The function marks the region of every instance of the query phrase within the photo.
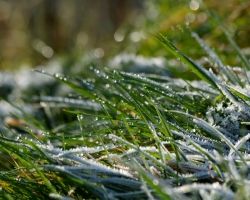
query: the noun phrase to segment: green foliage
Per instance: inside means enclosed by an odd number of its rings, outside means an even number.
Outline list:
[[[10,199],[69,199],[207,199],[249,199],[249,157],[250,147],[248,129],[247,125],[250,118],[249,103],[249,97],[245,89],[249,83],[245,73],[236,74],[233,68],[226,68],[216,54],[197,35],[193,35],[212,60],[218,64],[219,70],[226,72],[223,76],[205,68],[180,51],[164,35],[158,37],[167,50],[189,67],[201,80],[192,81],[159,75],[133,73],[107,69],[90,68],[84,77],[92,77],[92,80],[76,77],[68,77],[58,74],[51,75],[41,71],[41,76],[51,76],[69,87],[74,95],[70,97],[64,97],[42,96],[33,98],[31,102],[40,102],[46,109],[47,122],[40,122],[33,117],[22,112],[18,117],[23,121],[18,125],[1,132],[0,144],[1,160],[7,161],[0,164],[0,192],[1,198]]]
[[[63,70],[55,74],[37,70],[40,76],[51,77],[55,82],[45,82],[45,86],[37,91],[31,89],[23,93],[25,103],[37,111],[28,115],[22,104],[16,106],[10,102],[15,111],[11,118],[5,119],[5,123],[0,122],[0,199],[9,199],[151,199],[250,199],[249,187],[250,167],[249,161],[250,149],[249,123],[250,125],[249,61],[246,53],[239,48],[230,31],[226,29],[209,9],[213,6],[211,1],[206,9],[200,0],[200,9],[192,26],[197,33],[191,32],[189,28],[180,26],[169,33],[167,38],[164,33],[157,36],[158,40],[144,40],[140,43],[133,41],[127,45],[131,52],[139,52],[150,57],[157,55],[167,55],[163,70],[148,58],[126,56],[131,60],[125,64],[119,62],[121,69],[97,68],[101,61],[93,57],[86,62],[73,56],[65,62]],[[159,10],[157,17],[151,19],[150,15],[146,15],[145,27],[162,32],[180,22],[187,16],[194,16],[184,5],[189,5],[190,1],[172,1],[158,0],[158,4],[148,3],[148,8]],[[228,22],[245,11],[249,3],[242,3],[234,12]],[[5,86],[4,82],[2,96],[6,100],[13,89],[13,84]],[[84,70],[71,75],[69,66],[85,65]],[[206,37],[206,41],[215,44],[216,49],[224,45],[220,56],[199,35]],[[70,96],[60,96],[61,86],[67,86]],[[246,19],[238,19],[231,24],[245,24]],[[242,66],[242,68],[224,65],[225,61]],[[205,19],[199,24],[200,16],[212,16],[212,20]],[[168,22],[160,13],[168,12]],[[196,59],[206,55],[206,63]],[[225,8],[218,7],[221,12],[228,9],[226,4]],[[227,39],[232,48],[224,44]],[[240,44],[244,44],[244,39],[240,37]]]

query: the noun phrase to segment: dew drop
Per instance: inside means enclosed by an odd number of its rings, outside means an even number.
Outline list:
[[[56,78],[60,78],[60,74],[59,73],[55,73],[54,75]]]
[[[200,5],[200,3],[196,0],[191,0],[189,6],[191,10],[195,11],[199,9]]]
[[[105,87],[106,88],[110,88],[110,84],[106,84]]]
[[[153,182],[154,185],[158,185],[159,183],[160,182],[156,179],[154,179]]]

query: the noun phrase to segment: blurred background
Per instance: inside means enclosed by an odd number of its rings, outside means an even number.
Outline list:
[[[18,69],[24,66],[34,66],[42,64],[55,57],[80,57],[87,54],[93,55],[98,59],[104,60],[113,56],[118,53],[125,52],[147,56],[157,56],[166,55],[160,43],[156,40],[154,35],[159,32],[168,33],[182,48],[186,52],[190,55],[200,56],[197,48],[193,48],[193,42],[185,30],[187,26],[196,32],[208,41],[210,45],[217,49],[223,54],[224,59],[228,59],[229,64],[238,64],[236,59],[225,58],[231,53],[223,33],[218,27],[216,20],[211,20],[209,15],[208,10],[214,13],[226,27],[236,41],[246,54],[249,54],[250,34],[250,0],[208,0],[204,2],[196,0],[88,0],[0,0],[0,70],[13,70]]]

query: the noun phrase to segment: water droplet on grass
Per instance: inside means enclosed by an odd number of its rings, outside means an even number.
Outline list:
[[[194,11],[198,10],[200,6],[200,3],[196,0],[191,0],[189,4],[190,9]]]
[[[110,88],[110,84],[106,84],[105,87],[106,88]]]
[[[153,182],[154,185],[159,185],[159,181],[156,179],[154,179]]]
[[[59,73],[55,73],[54,76],[54,77],[59,78],[60,76],[60,74]]]

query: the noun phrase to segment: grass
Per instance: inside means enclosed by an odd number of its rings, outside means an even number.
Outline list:
[[[182,52],[163,34],[158,37],[163,46],[179,60],[193,71],[200,80],[191,81],[176,77],[172,77],[153,74],[138,74],[107,69],[90,68],[85,76],[93,78],[72,77],[59,74],[53,75],[40,71],[41,76],[50,76],[69,87],[74,95],[70,97],[37,96],[32,98],[29,103],[41,102],[45,118],[41,120],[22,112],[18,117],[21,121],[14,126],[12,122],[1,131],[0,146],[1,158],[4,162],[0,163],[0,195],[2,199],[70,199],[249,199],[249,158],[250,149],[248,124],[250,119],[249,102],[250,98],[246,89],[248,84],[247,72],[248,68],[248,62],[235,43],[231,41],[246,68],[239,74],[235,72],[234,68],[225,66],[216,54],[196,33],[192,34],[209,58],[211,66],[218,65],[217,72],[207,69]]]

